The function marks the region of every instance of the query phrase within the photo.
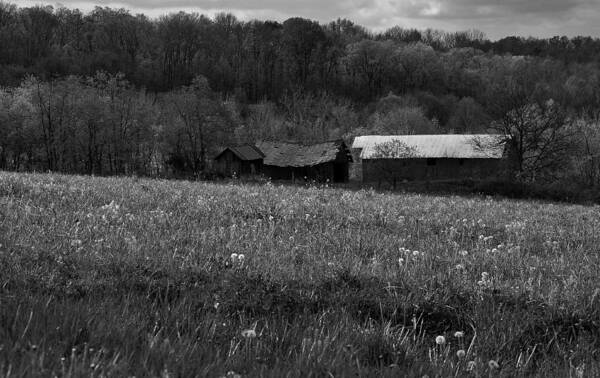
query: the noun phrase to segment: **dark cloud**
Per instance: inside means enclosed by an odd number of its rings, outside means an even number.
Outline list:
[[[382,0],[165,0],[117,0],[113,2],[87,2],[83,0],[61,0],[66,7],[77,7],[87,11],[97,5],[128,8],[134,13],[145,13],[151,16],[155,16],[181,10],[212,14],[223,11],[232,13],[243,19],[267,19],[284,20],[289,17],[298,16],[325,22],[340,18],[347,18],[357,23],[377,31],[396,25],[406,27],[443,29],[451,31],[475,28],[481,30],[494,39],[509,35],[517,35],[545,37],[555,35],[585,35],[600,36],[600,11],[597,0]],[[27,6],[40,3],[39,0],[19,0],[16,5]]]

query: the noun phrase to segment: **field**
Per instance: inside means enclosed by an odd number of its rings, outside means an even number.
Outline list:
[[[487,376],[600,377],[600,208],[475,197],[407,195],[313,187],[282,187],[275,185],[217,184],[123,178],[101,178],[37,174],[0,173],[0,376],[157,376],[164,377],[405,376],[414,377]]]

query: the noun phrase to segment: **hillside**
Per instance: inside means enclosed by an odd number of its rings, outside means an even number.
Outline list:
[[[0,172],[0,375],[5,376],[273,376],[459,376],[600,376],[600,232],[600,206],[590,207],[455,196],[397,195],[316,187],[301,188],[266,185],[223,185],[208,183]]]

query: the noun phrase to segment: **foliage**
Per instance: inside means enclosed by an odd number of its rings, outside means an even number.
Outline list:
[[[121,9],[98,7],[86,14],[76,9],[46,6],[19,7],[0,1],[0,86],[4,86],[0,130],[1,137],[0,168],[15,170],[47,170],[101,174],[204,175],[210,170],[210,157],[223,143],[251,143],[261,138],[313,142],[365,134],[472,133],[498,132],[515,137],[519,178],[529,181],[571,180],[571,167],[584,176],[574,178],[588,187],[595,185],[595,161],[581,167],[576,163],[594,158],[597,142],[594,137],[600,115],[599,40],[586,37],[541,39],[510,37],[491,42],[476,30],[449,33],[430,29],[422,31],[395,27],[377,34],[342,18],[324,25],[308,19],[292,18],[283,22],[239,20],[231,14],[205,15],[181,12],[152,19]],[[570,125],[587,121],[589,132],[581,133]],[[201,76],[205,90],[196,87]]]

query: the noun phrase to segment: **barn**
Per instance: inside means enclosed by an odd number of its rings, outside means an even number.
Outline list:
[[[447,180],[471,178],[482,179],[497,177],[505,173],[508,167],[508,149],[506,143],[507,138],[502,135],[486,134],[476,135],[408,135],[378,136],[372,135],[355,137],[352,147],[352,154],[354,162],[351,168],[351,178],[356,181],[363,182],[389,182],[390,184],[405,180],[412,181]]]
[[[255,146],[249,144],[224,148],[215,158],[215,170],[220,174],[227,177],[236,176],[242,176],[253,175],[262,173],[264,154]]]
[[[321,182],[344,182],[348,181],[348,172],[349,164],[352,160],[350,152],[343,140],[335,140],[322,143],[308,145],[297,143],[266,141],[257,143],[257,148],[264,153],[263,168],[264,175],[274,180],[315,180]]]

